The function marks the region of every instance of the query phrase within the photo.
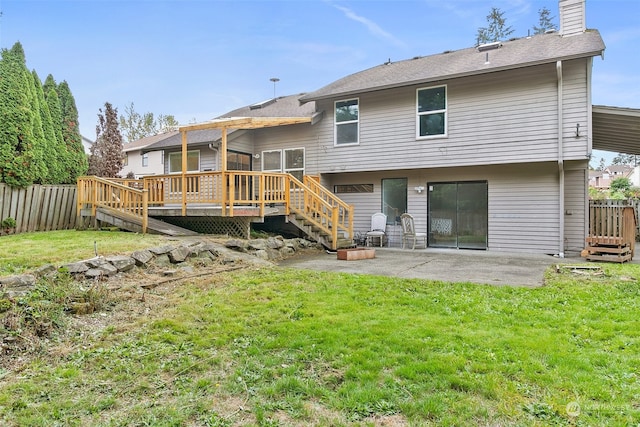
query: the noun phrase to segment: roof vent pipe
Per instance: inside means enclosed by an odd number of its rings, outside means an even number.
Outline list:
[[[499,48],[503,46],[501,42],[491,42],[493,43],[482,44],[476,47],[479,52],[482,52],[490,50],[494,50]]]

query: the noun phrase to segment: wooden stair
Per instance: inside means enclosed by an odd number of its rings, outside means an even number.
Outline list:
[[[217,216],[258,222],[266,216],[281,215],[312,239],[332,250],[353,247],[353,206],[348,205],[319,183],[319,179],[307,176],[301,181],[291,174],[243,171],[209,171],[176,175],[160,175],[137,180],[109,179],[88,176],[78,178],[77,208],[79,223],[104,222],[120,228],[136,232],[152,232],[178,236],[196,233],[149,217],[151,209],[159,216],[160,208],[165,213],[172,212],[171,216]],[[180,188],[193,189],[185,193],[180,193]],[[193,210],[208,210],[198,214]],[[212,208],[217,209],[212,215]]]
[[[315,226],[312,222],[300,215],[292,214],[287,217],[287,218],[290,223],[294,225],[304,233],[311,239],[330,249],[339,249],[350,248],[355,246],[354,242],[342,233],[339,233],[336,245],[333,245],[333,240],[331,235],[322,231],[319,227]]]

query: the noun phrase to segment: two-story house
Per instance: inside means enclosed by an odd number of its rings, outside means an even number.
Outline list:
[[[356,209],[353,220],[355,231],[368,231],[373,212],[384,212],[387,216],[387,232],[391,246],[400,244],[399,216],[406,211],[414,216],[418,230],[428,232],[428,245],[434,247],[556,254],[577,253],[583,248],[588,229],[588,162],[591,154],[594,116],[605,126],[612,113],[607,107],[599,107],[597,116],[591,104],[591,75],[593,58],[602,55],[605,47],[599,32],[585,29],[585,0],[560,0],[560,31],[382,64],[350,75],[301,96],[280,98],[232,111],[220,117],[288,117],[296,115],[310,119],[304,123],[232,131],[227,146],[227,169],[237,169],[228,160],[241,157],[242,167],[255,171],[276,171],[317,176],[322,184]],[[219,129],[188,131],[188,156],[194,157],[189,170],[221,169]],[[177,173],[181,156],[179,135],[174,135],[146,148],[165,150],[164,173]]]
[[[608,190],[610,187],[613,180],[620,178],[625,178],[629,179],[632,186],[636,186],[637,179],[634,167],[629,165],[611,165],[601,170],[591,170],[589,173],[589,186],[601,190]]]

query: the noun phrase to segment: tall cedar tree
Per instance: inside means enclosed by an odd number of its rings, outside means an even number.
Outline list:
[[[44,98],[44,92],[42,92],[42,83],[35,70],[31,70],[31,76],[33,83],[33,103],[36,114],[36,119],[34,122],[34,133],[42,141],[39,145],[42,149],[36,150],[36,154],[41,157],[45,167],[41,179],[36,181],[38,184],[61,184],[60,177],[60,171],[58,154],[55,145],[55,135],[53,132],[53,125],[49,108]]]
[[[486,17],[488,25],[487,27],[479,27],[477,33],[477,45],[488,43],[497,42],[505,39],[515,31],[511,26],[506,26],[506,18],[504,18],[504,13],[498,8],[492,6],[490,13]]]
[[[67,165],[69,172],[69,183],[75,183],[77,177],[85,174],[88,168],[87,157],[85,153],[79,129],[78,112],[73,96],[66,81],[64,81],[57,86],[57,91],[60,102],[62,114],[62,132],[63,138],[68,154]]]
[[[0,180],[13,187],[25,187],[42,178],[42,174],[45,170],[42,156],[36,153],[43,148],[35,146],[43,141],[34,136],[34,123],[37,115],[33,110],[35,102],[34,98],[33,79],[26,66],[24,51],[20,43],[16,42],[10,50],[3,49],[0,61]]]
[[[62,129],[62,113],[59,98],[56,90],[57,86],[52,75],[50,73],[47,77],[43,86],[44,97],[52,120],[53,141],[52,145],[56,152],[57,165],[55,167],[55,173],[57,177],[60,172],[59,178],[54,183],[74,183],[76,177],[71,177],[69,167],[70,162],[71,164],[70,156],[63,138]]]
[[[122,136],[118,127],[118,121],[117,110],[108,102],[106,102],[104,112],[100,108],[98,116],[98,124],[96,127],[96,140],[91,149],[91,154],[89,160],[89,174],[102,177],[113,178],[117,177],[123,166],[124,157],[123,150],[123,141]]]

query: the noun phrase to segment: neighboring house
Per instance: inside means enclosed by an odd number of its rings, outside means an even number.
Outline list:
[[[635,166],[629,176],[630,181],[632,187],[640,187],[640,166]]]
[[[619,112],[613,108],[591,106],[591,75],[593,58],[602,55],[605,47],[599,32],[585,29],[584,0],[559,0],[561,31],[379,65],[343,78],[313,92],[294,97],[284,97],[236,110],[222,117],[285,117],[297,114],[312,118],[311,123],[232,131],[228,136],[228,152],[237,154],[233,169],[246,167],[253,170],[278,171],[318,176],[322,184],[355,208],[354,229],[362,233],[369,230],[372,213],[383,212],[387,215],[387,232],[391,246],[401,246],[400,214],[408,212],[414,216],[417,229],[428,233],[428,246],[435,247],[552,254],[580,253],[588,233],[588,162],[593,148],[629,153],[620,146],[638,146],[602,131]],[[219,130],[188,131],[189,170],[220,169]],[[181,138],[178,133],[148,146],[146,150],[165,150],[165,173],[179,172]],[[623,120],[637,120],[635,110]]]
[[[95,141],[93,141],[86,137],[81,135],[82,142],[83,148],[86,154],[89,155],[91,147],[94,142]]]
[[[612,165],[605,168],[601,171],[591,170],[589,172],[589,186],[595,188],[605,190],[609,189],[612,181],[619,178],[628,178],[630,181],[632,186],[637,186],[638,177],[634,167],[629,165]]]
[[[137,178],[150,175],[156,175],[164,173],[164,152],[161,150],[147,151],[146,148],[155,143],[178,133],[177,131],[174,131],[148,137],[129,143],[123,145],[123,151],[125,155],[124,164],[119,176],[125,177],[131,173]]]

